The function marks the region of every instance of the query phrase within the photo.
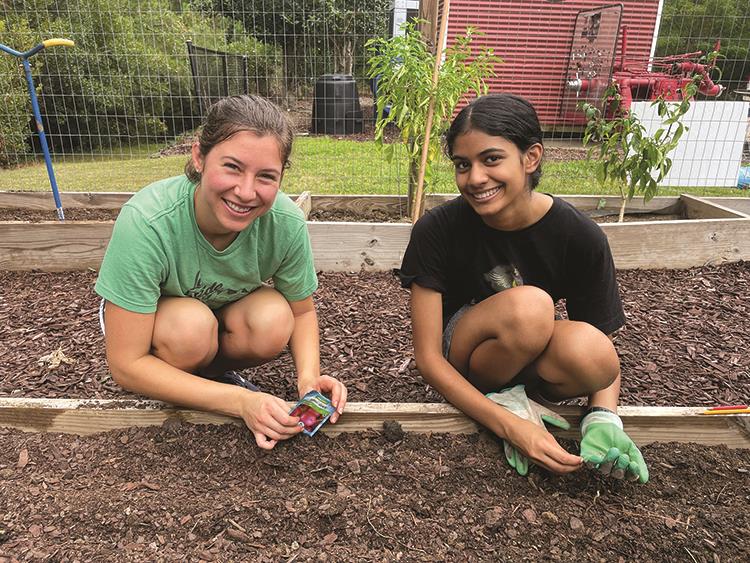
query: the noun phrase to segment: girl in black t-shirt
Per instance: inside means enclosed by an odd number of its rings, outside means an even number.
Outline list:
[[[534,190],[539,181],[543,154],[542,133],[532,104],[514,95],[502,94],[477,98],[457,115],[446,136],[446,150],[455,166],[456,182],[462,197],[428,212],[414,227],[400,272],[403,287],[410,287],[414,345],[417,364],[424,378],[457,407],[504,439],[507,460],[523,476],[531,461],[557,473],[572,472],[584,463],[616,478],[648,481],[648,472],[641,453],[622,428],[622,422],[616,413],[620,388],[620,363],[610,337],[624,322],[611,254],[602,229],[565,202]],[[567,422],[527,397],[527,393],[554,400],[588,395],[589,410],[581,424],[581,456],[566,452],[545,428],[544,421],[566,428]],[[565,298],[569,320],[555,319],[554,302]]]

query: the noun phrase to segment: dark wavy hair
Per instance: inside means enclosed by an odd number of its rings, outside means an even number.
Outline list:
[[[471,130],[477,130],[492,136],[502,137],[514,143],[519,150],[524,154],[533,144],[542,144],[542,133],[536,112],[530,102],[518,96],[511,94],[492,94],[477,98],[462,109],[453,121],[445,136],[445,152],[452,159],[454,143],[457,137]],[[536,188],[539,183],[542,173],[541,163],[530,176],[530,185],[532,190]]]
[[[293,126],[283,111],[272,102],[260,96],[252,95],[239,95],[223,98],[210,106],[205,121],[198,134],[199,151],[204,158],[215,146],[241,131],[249,131],[261,136],[272,136],[277,140],[280,150],[283,167],[288,168],[294,136]],[[201,176],[194,166],[191,157],[186,164],[184,171],[189,180],[197,183]]]

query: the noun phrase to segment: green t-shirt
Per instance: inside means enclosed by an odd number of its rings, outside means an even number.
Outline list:
[[[184,296],[196,298],[212,309],[238,300],[272,278],[275,288],[289,301],[299,301],[311,295],[318,286],[306,223],[301,210],[283,193],[279,192],[271,209],[256,219],[223,251],[216,250],[205,238],[197,226],[194,210],[195,185],[183,175],[153,183],[135,194],[123,207],[117,219],[94,289],[103,298],[129,311],[141,313],[154,313],[160,296]]]

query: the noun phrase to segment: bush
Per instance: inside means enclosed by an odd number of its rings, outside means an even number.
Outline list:
[[[31,112],[31,105],[23,68],[20,60],[3,52],[0,56],[0,91],[2,95],[2,104],[0,108],[0,166],[5,167],[24,162],[30,153],[30,146],[27,141],[30,132]],[[4,44],[17,50],[19,46],[28,46],[31,42],[31,34],[26,19],[10,16],[0,20],[0,35]]]
[[[274,73],[263,67],[267,63],[274,65],[273,49],[238,32],[236,23],[225,17],[199,14],[172,0],[71,0],[57,2],[50,0],[18,0],[7,5],[7,10],[19,14],[28,21],[27,48],[41,40],[51,37],[72,38],[76,44],[73,49],[55,48],[36,56],[32,60],[39,73],[36,81],[40,91],[40,103],[51,150],[55,152],[108,151],[137,142],[144,143],[163,140],[195,127],[200,119],[194,97],[191,71],[187,55],[186,40],[215,49],[247,54],[252,71],[258,74]],[[10,128],[0,124],[0,138],[13,138],[17,144],[18,129],[12,137]],[[7,114],[17,121],[20,111],[6,103]],[[14,23],[12,30],[16,34],[23,28]],[[0,3],[0,19],[4,8]]]

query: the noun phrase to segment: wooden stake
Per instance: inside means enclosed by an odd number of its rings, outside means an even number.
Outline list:
[[[443,51],[443,47],[446,41],[447,25],[449,12],[450,0],[443,0],[443,9],[442,9],[440,30],[437,37],[436,54],[432,79],[432,92],[429,102],[425,132],[424,143],[422,149],[421,158],[414,203],[412,210],[412,223],[416,222],[422,214],[422,205],[424,182],[429,145],[430,136],[433,122],[435,99],[434,91],[438,81],[439,73]]]

